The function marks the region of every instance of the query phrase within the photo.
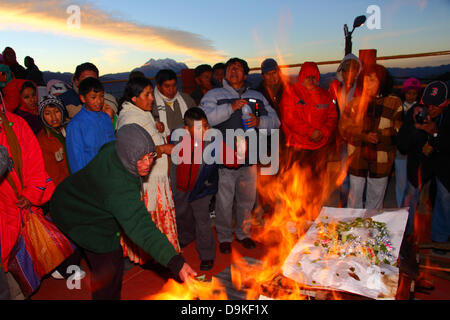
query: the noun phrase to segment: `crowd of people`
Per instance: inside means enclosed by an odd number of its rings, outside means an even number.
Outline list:
[[[386,68],[376,63],[365,65],[353,54],[346,55],[338,67],[335,79],[327,89],[320,86],[320,73],[316,62],[304,62],[295,83],[289,83],[275,59],[269,58],[261,63],[262,82],[254,89],[248,81],[249,67],[245,60],[233,57],[224,63],[198,65],[194,71],[196,89],[189,94],[179,90],[177,76],[173,70],[163,69],[156,74],[155,84],[139,71],[131,72],[123,94],[119,99],[105,92],[97,67],[89,62],[77,65],[71,85],[59,80],[44,81],[42,74],[30,56],[25,58],[26,69],[17,62],[14,50],[7,46],[0,57],[1,122],[0,127],[0,244],[1,253],[0,294],[1,299],[11,299],[12,285],[21,285],[10,267],[21,231],[24,210],[46,216],[74,245],[76,252],[54,268],[53,277],[63,279],[70,276],[66,269],[68,265],[80,265],[83,256],[87,261],[91,272],[92,299],[120,299],[124,266],[127,259],[141,266],[153,258],[183,281],[197,273],[183,259],[183,248],[195,241],[200,260],[199,270],[208,271],[214,266],[217,243],[221,253],[230,255],[234,239],[248,250],[259,245],[252,238],[252,214],[260,201],[257,191],[258,165],[249,161],[249,152],[244,153],[244,161],[238,161],[237,141],[221,143],[224,162],[209,164],[201,160],[202,151],[211,144],[203,138],[209,128],[215,128],[225,136],[228,130],[256,130],[258,135],[268,135],[275,130],[280,129],[279,153],[293,153],[292,161],[299,161],[312,172],[312,179],[319,179],[326,168],[321,160],[335,158],[347,174],[340,187],[339,207],[382,209],[389,178],[395,169],[397,207],[410,207],[405,237],[414,233],[414,216],[422,187],[431,181],[434,186],[431,241],[448,242],[450,233],[450,122],[448,88],[444,82],[434,81],[426,85],[415,78],[406,79],[398,95],[393,89],[393,82]],[[178,144],[187,146],[190,161],[172,159],[173,150]],[[174,131],[183,128],[184,135],[178,141]],[[211,216],[213,210],[215,216],[214,233]],[[77,276],[81,279],[85,273],[82,269]]]

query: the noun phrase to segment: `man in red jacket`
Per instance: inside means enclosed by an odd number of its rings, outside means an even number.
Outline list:
[[[296,151],[307,151],[306,153],[313,151],[324,150],[331,134],[337,125],[337,114],[336,107],[327,91],[319,87],[320,75],[317,65],[313,62],[305,62],[300,69],[298,82],[288,87],[283,94],[280,106],[281,110],[283,129],[286,139],[286,145]]]

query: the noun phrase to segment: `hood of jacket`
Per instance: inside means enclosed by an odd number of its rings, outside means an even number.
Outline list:
[[[298,79],[299,84],[302,85],[304,79],[308,77],[309,76],[314,76],[317,80],[317,82],[320,82],[320,73],[317,64],[313,62],[304,62],[299,72]]]
[[[116,151],[119,158],[126,169],[132,174],[139,177],[137,169],[137,161],[147,154],[153,152],[155,152],[156,148],[152,138],[146,130],[137,124],[129,124],[123,126],[117,131],[116,138]]]
[[[336,72],[336,77],[340,83],[344,82],[344,79],[342,74],[342,70],[345,63],[346,62],[350,60],[354,60],[358,63],[359,67],[356,77],[357,78],[361,72],[362,70],[362,64],[359,58],[353,54],[351,53],[350,53],[346,55],[341,62]]]
[[[6,109],[11,112],[14,112],[17,108],[21,108],[21,109],[25,108],[24,110],[28,111],[24,102],[21,96],[20,91],[24,83],[28,81],[33,82],[29,80],[18,79],[14,79],[7,83],[3,90],[4,97],[6,105]],[[36,93],[37,95],[37,88]]]

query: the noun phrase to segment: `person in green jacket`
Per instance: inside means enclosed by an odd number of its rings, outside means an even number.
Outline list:
[[[115,140],[104,145],[96,156],[86,167],[67,178],[56,189],[50,201],[50,214],[53,221],[70,239],[83,249],[91,267],[91,287],[93,300],[111,299],[120,299],[124,264],[120,242],[122,232],[160,263],[168,268],[183,281],[196,274],[169,242],[165,235],[161,233],[152,220],[141,198],[141,178],[149,174],[156,154],[154,142],[145,129],[135,124],[128,124],[119,129]]]

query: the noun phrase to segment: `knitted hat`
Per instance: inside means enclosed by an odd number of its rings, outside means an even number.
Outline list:
[[[412,89],[418,91],[416,92],[420,93],[422,87],[420,82],[418,79],[411,77],[413,78],[409,78],[406,80],[405,81],[402,86],[402,92],[403,94]]]
[[[106,93],[104,93],[104,103],[111,107],[114,111],[116,115],[118,111],[118,104],[116,98],[110,94]]]
[[[7,148],[2,145],[0,145],[0,178],[5,174],[10,167],[11,163],[11,158],[10,160],[9,154]]]
[[[57,107],[61,112],[61,117],[62,123],[60,124],[65,124],[65,115],[66,113],[65,108],[63,104],[59,98],[52,95],[48,95],[41,98],[38,108],[39,115],[44,125],[50,128],[51,128],[44,119],[43,114],[45,107],[49,105]]]
[[[421,103],[427,105],[434,105],[439,107],[443,106],[446,102],[448,98],[448,88],[446,84],[444,82],[440,81],[434,81],[427,85],[422,96]]]
[[[262,62],[261,67],[262,74],[264,74],[267,72],[274,70],[278,70],[278,68],[279,68],[277,63],[274,59],[270,58],[268,58]]]
[[[137,124],[128,124],[119,129],[116,134],[116,151],[119,158],[126,169],[135,176],[139,176],[137,169],[137,161],[147,154],[153,152],[155,152],[156,148],[152,138],[146,130]]]

